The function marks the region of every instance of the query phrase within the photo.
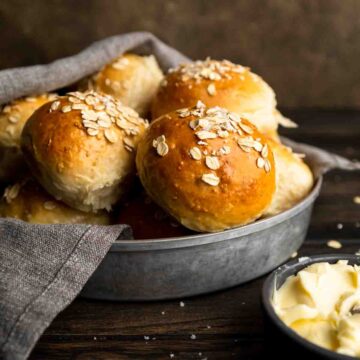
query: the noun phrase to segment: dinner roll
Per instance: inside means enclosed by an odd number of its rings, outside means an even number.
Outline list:
[[[16,100],[0,108],[0,182],[5,182],[10,181],[20,174],[24,173],[26,166],[20,150],[20,138],[22,130],[26,122],[33,112],[45,103],[54,99],[57,96],[54,94],[44,94],[32,97],[28,97]]]
[[[219,61],[207,59],[205,60],[181,65],[177,68],[170,71],[162,83],[152,105],[152,118],[155,119],[160,116],[177,109],[194,106],[198,99],[210,107],[215,106],[223,107],[244,117],[254,124],[260,132],[267,133],[276,137],[278,125],[278,113],[276,109],[275,93],[267,83],[259,76],[251,72],[249,68],[234,64],[226,60]]]
[[[125,105],[134,109],[142,116],[146,116],[149,110],[150,104],[159,87],[163,74],[154,56],[141,56],[133,54],[125,54],[116,59],[111,63],[107,65],[98,73],[91,77],[88,83],[88,87],[98,92],[109,94],[119,100]]]
[[[181,109],[163,116],[154,121],[139,144],[136,161],[139,176],[143,185],[151,198],[187,228],[203,232],[214,232],[249,223],[261,216],[272,200],[275,189],[275,173],[272,154],[263,135],[251,123],[237,115],[219,107],[207,108],[199,101],[195,107]]]
[[[305,198],[312,188],[314,182],[313,175],[310,169],[301,158],[299,154],[293,153],[291,149],[271,139],[268,139],[269,145],[273,151],[276,169],[276,189],[274,197],[270,206],[266,211],[264,215],[267,216],[275,215],[292,207],[304,198]]]
[[[147,122],[140,118],[134,110],[124,106],[108,95],[101,95],[92,91],[84,93],[74,92],[69,94],[43,106],[32,115],[26,124],[22,134],[22,149],[25,158],[34,174],[42,186],[54,197],[77,209],[84,211],[96,211],[100,209],[110,210],[113,204],[117,202],[126,189],[128,179],[135,171],[134,151],[140,138],[147,126]]]
[[[110,217],[106,211],[99,212],[98,214],[88,213],[73,209],[61,202],[57,201],[45,192],[35,180],[31,178],[26,179],[7,187],[0,202],[0,216],[14,218],[26,221],[31,223],[48,224],[63,224],[68,223],[73,224],[77,223],[110,225]]]
[[[117,222],[121,224],[127,224],[131,226],[134,238],[135,239],[154,239],[184,236],[192,234],[192,232],[184,227],[159,207],[148,197],[144,191],[139,191],[137,195],[130,197],[118,211],[117,216]]]

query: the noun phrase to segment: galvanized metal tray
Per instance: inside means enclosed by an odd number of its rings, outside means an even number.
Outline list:
[[[182,298],[215,291],[235,286],[256,278],[276,268],[290,257],[292,253],[298,250],[305,238],[309,224],[314,202],[320,192],[322,181],[320,177],[309,195],[301,202],[292,208],[278,215],[257,221],[245,226],[217,233],[212,233],[173,238],[149,240],[123,240],[115,242],[103,261],[84,287],[81,296],[98,299],[130,301],[159,300],[178,298]]]

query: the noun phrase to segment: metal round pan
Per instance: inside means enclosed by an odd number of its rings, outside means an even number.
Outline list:
[[[276,268],[290,257],[293,252],[297,251],[305,239],[314,203],[321,189],[322,178],[319,178],[310,194],[301,202],[292,208],[278,215],[257,221],[245,226],[216,233],[210,233],[174,238],[146,240],[123,240],[115,242],[103,261],[87,283],[82,292],[82,296],[90,298],[100,299],[130,301],[157,300],[180,298],[207,293],[235,286],[254,279]]]

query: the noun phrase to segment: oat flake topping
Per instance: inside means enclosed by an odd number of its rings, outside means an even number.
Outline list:
[[[217,186],[220,182],[220,180],[218,176],[212,173],[205,173],[207,174],[203,174],[201,180],[209,185],[213,186]]]
[[[16,184],[9,186],[6,188],[3,195],[7,203],[10,204],[18,195],[21,188],[21,184],[20,183],[16,183]]]
[[[50,211],[55,209],[57,206],[57,204],[55,202],[51,201],[45,201],[43,204],[43,206],[45,209]]]
[[[11,137],[14,137],[16,132],[16,125],[19,121],[21,117],[21,108],[19,105],[20,101],[25,101],[29,103],[33,103],[37,101],[37,98],[32,96],[33,97],[27,97],[15,100],[7,104],[2,107],[0,105],[0,116],[4,116],[9,123],[5,130]],[[52,101],[56,99],[58,95],[52,93],[39,95],[39,98],[43,98],[45,100]]]
[[[223,79],[228,79],[232,77],[231,73],[243,74],[245,72],[249,70],[249,69],[240,65],[235,64],[227,60],[218,61],[208,58],[203,61],[199,60],[191,63],[181,64],[178,68],[172,69],[168,72],[179,72],[181,75],[181,81],[187,81],[192,79],[199,82],[203,79],[213,81],[217,81]],[[208,86],[207,90],[210,96],[214,96],[216,93],[216,88],[213,84]],[[252,72],[251,75],[256,76]]]
[[[194,147],[190,149],[189,152],[191,156],[194,160],[201,160],[202,156],[201,150],[197,147]]]
[[[166,142],[166,139],[164,135],[162,135],[155,139],[153,141],[153,146],[156,150],[158,155],[163,157],[164,156],[168,154],[169,148]]]
[[[139,134],[141,126],[148,127],[148,122],[140,117],[135,111],[130,108],[126,107],[109,95],[100,94],[91,90],[86,92],[74,92],[68,93],[68,99],[70,104],[66,104],[60,108],[61,101],[55,100],[50,107],[49,112],[58,111],[65,113],[72,111],[80,111],[84,128],[86,129],[87,135],[95,137],[102,134],[109,143],[116,143],[119,139],[118,133],[115,128],[119,128],[124,133],[124,138],[122,139],[124,147],[127,151],[132,152],[134,148],[134,143],[131,138]]]
[[[234,134],[238,145],[241,150],[247,153],[254,151],[258,154],[256,161],[256,165],[259,169],[263,169],[267,173],[271,171],[271,164],[268,158],[269,151],[267,145],[261,143],[261,139],[252,137],[254,132],[252,127],[244,123],[239,115],[222,108],[218,107],[207,108],[200,100],[193,108],[186,108],[177,110],[177,115],[186,121],[186,117],[193,117],[188,123],[189,127],[193,130],[195,139],[198,145],[203,145],[202,151],[197,147],[193,147],[189,149],[189,154],[192,159],[201,161],[203,153],[205,156],[205,166],[209,169],[215,171],[221,168],[221,163],[219,159],[221,156],[225,156],[231,153],[231,147],[227,144],[230,133]],[[221,179],[214,173],[204,173],[201,179],[206,183],[213,186],[219,185]],[[203,140],[220,139],[223,141],[223,145],[216,150],[208,148],[209,143]]]

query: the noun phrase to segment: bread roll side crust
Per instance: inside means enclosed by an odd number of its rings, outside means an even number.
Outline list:
[[[105,211],[102,211],[97,214],[82,212],[72,208],[61,202],[56,200],[48,194],[41,187],[33,178],[28,178],[18,183],[16,183],[6,189],[4,195],[0,201],[0,217],[14,218],[31,223],[44,224],[90,224],[109,225],[111,222],[109,214]]]
[[[274,197],[271,204],[264,214],[266,216],[272,216],[282,212],[294,206],[306,197],[311,190],[314,184],[314,178],[311,170],[308,166],[297,154],[293,153],[291,149],[269,138],[268,142],[273,151],[276,168],[276,189]]]

